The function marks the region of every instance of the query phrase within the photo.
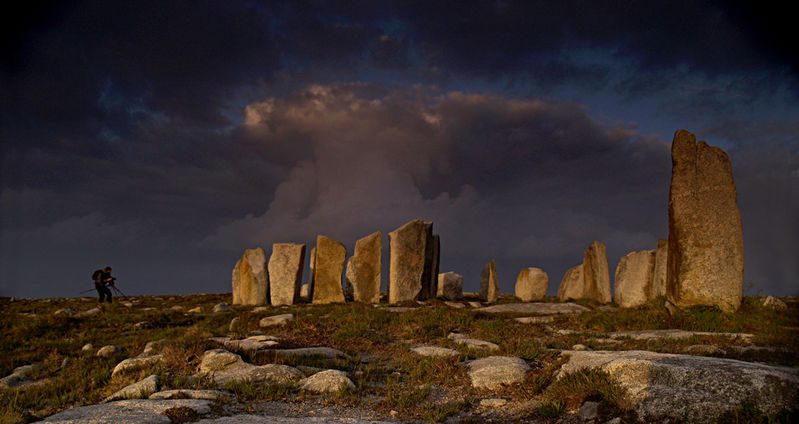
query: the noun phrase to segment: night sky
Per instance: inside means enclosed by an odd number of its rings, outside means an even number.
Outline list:
[[[245,248],[264,247],[268,256],[273,242],[302,242],[311,248],[318,233],[344,242],[350,255],[357,239],[380,229],[387,252],[388,232],[415,218],[431,221],[441,238],[441,270],[462,273],[466,292],[478,290],[480,270],[495,258],[502,293],[511,293],[521,267],[540,267],[550,275],[549,294],[555,294],[566,269],[581,263],[584,249],[597,239],[607,246],[611,279],[620,257],[631,251],[655,248],[658,238],[668,237],[667,208],[671,170],[670,147],[675,130],[685,129],[727,152],[732,160],[744,230],[746,294],[799,295],[799,68],[792,15],[771,3],[683,1],[283,1],[99,1],[22,2],[2,16],[0,219],[0,297],[72,297],[92,287],[92,271],[109,264],[126,294],[229,293],[232,269]],[[383,290],[387,288],[388,260],[383,261]]]

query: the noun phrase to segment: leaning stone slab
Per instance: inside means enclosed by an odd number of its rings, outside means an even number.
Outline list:
[[[583,277],[583,265],[581,264],[567,270],[562,280],[558,290],[558,297],[562,302],[570,299],[579,299],[587,297]]]
[[[740,305],[742,297],[744,272],[744,251],[741,216],[737,204],[737,196],[730,159],[722,149],[710,146],[704,141],[697,142],[694,135],[683,129],[675,133],[671,150],[672,162],[672,172],[668,210],[669,233],[667,283],[667,297],[679,307],[701,304],[717,306],[725,312],[734,312]]]
[[[525,302],[538,301],[543,299],[547,292],[549,279],[547,273],[539,268],[523,268],[517,277],[515,288],[515,295]]]
[[[130,358],[124,360],[115,366],[112,372],[112,377],[119,373],[120,373],[153,365],[162,361],[162,355],[158,354],[159,355],[146,356]]]
[[[595,240],[584,253],[583,270],[583,277],[588,293],[588,298],[597,300],[603,303],[610,303],[612,300],[612,295],[610,287],[609,271],[607,259],[606,248],[603,244]]]
[[[621,258],[615,273],[615,286],[614,301],[621,307],[630,308],[640,306],[646,303],[653,298],[653,284],[656,255],[656,250],[644,250],[630,253]]]
[[[266,267],[266,259],[265,254],[262,248],[259,247],[254,249],[247,249],[236,264],[232,272],[232,303],[235,305],[264,305],[269,303],[269,284]]]
[[[590,311],[590,309],[581,305],[574,303],[544,303],[538,302],[536,303],[511,303],[478,308],[474,311],[486,313],[513,313],[536,314],[544,315],[561,314],[571,314],[580,313],[586,311]]]
[[[351,293],[354,301],[371,304],[372,303],[379,303],[381,278],[382,233],[378,231],[358,240],[355,245],[353,256],[347,261],[346,274],[346,281],[347,291]]]
[[[106,398],[103,402],[108,402],[118,400],[140,398],[146,398],[150,395],[158,390],[159,384],[159,379],[158,375],[151,375],[146,378],[136,383],[127,386],[123,388]]]
[[[799,399],[799,369],[775,366],[728,359],[638,351],[563,351],[570,358],[562,367],[556,378],[587,368],[603,370],[625,388],[640,419],[649,422],[662,422],[668,420],[686,420],[699,423],[718,423],[723,414],[737,411],[745,401],[756,405],[764,415],[775,415],[784,409],[794,407]]]
[[[448,339],[452,340],[456,343],[464,345],[469,348],[476,349],[497,350],[500,348],[497,344],[482,340],[470,338],[462,334],[456,333],[451,333],[448,335]]]
[[[409,349],[420,356],[445,357],[452,357],[457,356],[460,354],[457,350],[446,348],[434,346],[420,346]]]
[[[294,319],[294,314],[282,314],[280,315],[272,316],[263,318],[259,322],[259,327],[267,327],[285,325]]]
[[[275,243],[272,247],[272,251],[268,265],[268,273],[270,288],[270,297],[272,306],[287,305],[293,305],[295,301],[299,298],[302,281],[302,275],[304,263],[305,249],[305,244],[285,243]]]
[[[210,401],[206,400],[185,399],[173,400],[155,400],[143,399],[141,400],[124,400],[101,404],[85,406],[74,408],[50,416],[39,422],[53,424],[57,423],[66,424],[104,424],[108,423],[123,424],[170,424],[171,420],[166,416],[161,414],[167,409],[179,407],[187,407],[202,415],[211,412]]]
[[[485,266],[481,273],[480,280],[480,287],[479,298],[484,301],[489,302],[494,302],[497,300],[499,292],[499,287],[495,261],[491,260]]]
[[[468,363],[470,370],[468,373],[472,381],[472,387],[490,389],[496,389],[505,385],[509,385],[520,382],[525,378],[527,371],[531,370],[528,364],[520,358],[503,356],[492,356],[475,360]]]
[[[390,247],[389,282],[389,303],[394,304],[402,302],[415,300],[420,294],[423,288],[423,279],[425,270],[427,237],[428,233],[426,224],[420,220],[414,220],[389,233]]]
[[[178,399],[199,399],[215,401],[215,400],[222,399],[233,400],[234,396],[228,392],[217,390],[175,389],[174,389],[172,390],[160,391],[150,395],[149,399],[159,400]]]
[[[299,383],[302,389],[318,393],[338,393],[343,387],[351,388],[355,388],[354,384],[343,371],[330,369],[316,373],[311,376],[300,381]]]
[[[754,338],[754,334],[744,333],[727,333],[709,332],[689,331],[678,329],[668,329],[664,330],[643,330],[616,332],[608,333],[612,339],[627,338],[638,340],[678,339],[684,339],[696,336],[727,337],[728,338],[740,338],[746,341],[750,341]]]
[[[318,235],[316,243],[314,263],[314,278],[312,298],[312,303],[317,304],[344,303],[345,299],[343,291],[342,280],[342,274],[346,256],[346,247],[341,243],[332,239],[322,235]]]

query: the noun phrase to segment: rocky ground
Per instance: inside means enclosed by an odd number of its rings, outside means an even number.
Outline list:
[[[274,307],[228,306],[229,295],[192,295],[188,296],[145,296],[116,299],[116,303],[98,308],[95,299],[0,299],[3,317],[0,393],[0,422],[97,423],[167,423],[174,422],[229,423],[516,422],[547,423],[700,422],[788,422],[797,417],[794,408],[799,403],[798,304],[794,298],[745,298],[741,310],[731,315],[706,306],[670,312],[658,301],[638,309],[622,309],[590,303],[524,302],[506,295],[490,306],[469,297],[460,302],[426,301],[397,306],[352,304]]]

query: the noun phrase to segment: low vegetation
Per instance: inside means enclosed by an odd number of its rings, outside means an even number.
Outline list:
[[[601,417],[622,416],[629,406],[623,389],[599,371],[585,371],[565,376],[557,381],[554,377],[564,360],[558,353],[579,343],[596,350],[639,349],[682,354],[691,345],[713,345],[719,350],[711,355],[793,366],[799,365],[797,341],[798,316],[761,307],[757,298],[746,297],[739,312],[727,315],[714,308],[698,307],[670,314],[661,300],[637,309],[600,310],[556,317],[552,323],[522,324],[512,320],[513,314],[489,315],[466,308],[454,309],[435,299],[412,311],[398,313],[382,307],[354,303],[322,306],[303,304],[290,308],[296,319],[285,326],[262,330],[280,340],[279,348],[326,346],[344,351],[348,358],[332,361],[319,357],[288,357],[265,353],[242,356],[252,364],[279,363],[300,367],[333,368],[346,371],[356,386],[334,395],[322,396],[304,392],[297,384],[235,383],[223,387],[237,398],[235,405],[217,405],[216,411],[246,410],[257,402],[318,402],[324,405],[367,408],[379,414],[437,422],[460,415],[465,423],[486,393],[472,388],[463,361],[495,354],[522,357],[532,368],[524,381],[491,394],[515,401],[535,400],[538,406],[530,413],[545,420],[573,412],[586,400],[599,402]],[[243,338],[258,330],[261,317],[288,312],[285,308],[268,308],[264,313],[253,313],[251,307],[234,307],[224,312],[210,313],[216,303],[231,301],[226,293],[179,296],[140,296],[117,301],[98,314],[80,318],[76,313],[98,306],[93,298],[41,299],[0,299],[0,377],[8,375],[18,366],[36,364],[36,369],[27,375],[33,383],[12,389],[0,389],[0,423],[29,422],[75,406],[98,403],[120,388],[153,374],[160,376],[161,389],[215,388],[211,379],[194,378],[204,351],[222,346],[208,338],[224,336]],[[640,341],[622,338],[608,343],[608,332],[647,329],[679,329],[696,331],[750,333],[755,338],[700,336],[679,340]],[[141,354],[147,342],[168,339],[159,349],[163,362],[111,377],[111,371],[121,360]],[[468,348],[447,338],[452,331],[500,345],[497,352]],[[457,349],[459,356],[430,358],[417,356],[408,348],[426,344]],[[178,408],[165,412],[173,422],[190,422],[197,418],[188,411]],[[120,346],[121,352],[105,359],[94,354],[104,345]],[[745,404],[734,418],[742,422],[757,414]],[[768,350],[743,349],[749,345],[768,346]],[[202,306],[205,313],[188,313],[189,309]],[[73,309],[73,314],[54,314],[61,309]],[[513,296],[502,296],[501,302],[513,302]],[[233,317],[239,321],[230,329]],[[81,349],[91,343],[93,349]]]

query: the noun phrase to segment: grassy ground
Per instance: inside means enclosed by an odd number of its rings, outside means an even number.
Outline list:
[[[139,296],[127,299],[135,305],[126,308],[118,298],[100,314],[84,318],[54,314],[58,309],[70,308],[78,313],[97,306],[94,298],[42,299],[0,299],[0,378],[19,366],[34,363],[40,366],[28,376],[42,383],[0,392],[0,422],[28,422],[74,406],[97,403],[119,389],[151,374],[159,374],[163,389],[213,387],[209,381],[189,378],[195,373],[204,350],[221,347],[207,338],[217,336],[245,337],[257,330],[262,317],[291,311],[296,319],[284,327],[264,330],[280,339],[280,348],[327,346],[344,351],[348,358],[331,362],[316,358],[287,358],[270,355],[245,355],[245,360],[258,364],[271,362],[346,370],[357,387],[335,395],[319,396],[302,392],[297,385],[271,385],[259,383],[239,383],[225,387],[239,398],[236,406],[217,404],[219,411],[244,408],[255,402],[272,401],[369,408],[382,416],[423,419],[432,423],[473,410],[480,398],[501,396],[512,401],[536,401],[538,406],[512,419],[550,419],[577,408],[585,400],[599,400],[601,415],[622,416],[627,406],[621,389],[600,372],[584,372],[554,382],[553,376],[562,362],[558,352],[579,343],[596,350],[640,349],[682,354],[687,346],[700,344],[717,346],[715,356],[799,366],[798,319],[795,312],[781,313],[761,307],[757,298],[746,297],[739,312],[727,315],[713,308],[699,307],[670,314],[659,301],[637,309],[595,310],[577,315],[559,316],[549,324],[523,324],[513,321],[514,314],[489,315],[466,308],[454,309],[435,299],[412,311],[400,313],[355,303],[339,305],[297,305],[292,307],[268,308],[268,312],[252,313],[252,307],[237,307],[218,313],[210,313],[216,303],[230,301],[229,293],[176,296]],[[534,368],[523,382],[491,393],[471,388],[463,361],[495,354],[522,357]],[[703,336],[680,340],[639,341],[624,339],[609,344],[607,332],[644,329],[678,329],[700,331],[752,333],[755,339]],[[169,339],[161,349],[163,363],[111,378],[111,371],[118,362],[141,353],[147,341]],[[499,344],[499,352],[468,349],[446,338],[451,331]],[[423,343],[459,350],[458,358],[421,358],[408,350]],[[108,359],[95,356],[96,350],[105,345],[119,346],[122,352]],[[174,420],[192,421],[187,412],[174,411]],[[768,346],[774,350],[735,349],[751,345]],[[185,312],[200,305],[207,313]],[[80,349],[89,342],[95,348],[87,352]],[[238,324],[230,331],[231,319],[238,318]],[[512,296],[502,296],[501,302],[513,301]]]

